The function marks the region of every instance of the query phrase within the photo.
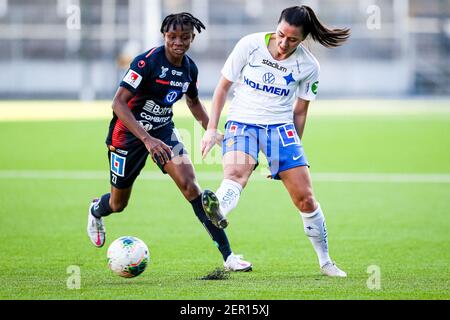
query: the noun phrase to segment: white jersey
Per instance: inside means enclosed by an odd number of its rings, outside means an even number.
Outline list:
[[[269,33],[256,33],[244,37],[238,42],[227,60],[221,72],[226,79],[235,83],[234,97],[231,103],[227,120],[253,124],[276,124],[293,122],[293,106],[296,98],[307,100],[314,100],[317,93],[318,82],[320,67],[318,62],[311,52],[300,43],[295,52],[285,60],[278,61],[273,58],[267,47],[265,38]]]

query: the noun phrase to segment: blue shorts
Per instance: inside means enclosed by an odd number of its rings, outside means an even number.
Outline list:
[[[300,140],[293,123],[270,125],[261,125],[249,124],[233,121],[228,121],[225,126],[225,134],[222,149],[223,156],[226,152],[235,151],[240,151],[252,156],[258,164],[258,155],[259,151],[263,152],[267,158],[272,178],[279,180],[279,173],[286,170],[296,167],[309,165]]]

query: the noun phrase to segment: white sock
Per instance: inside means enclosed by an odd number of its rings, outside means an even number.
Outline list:
[[[216,192],[216,196],[218,197],[220,204],[220,208],[223,215],[226,216],[236,207],[240,197],[240,193],[242,192],[242,186],[238,183],[232,180],[224,179],[221,184],[219,188]]]
[[[300,213],[303,221],[305,234],[307,235],[311,242],[316,252],[319,261],[320,267],[324,266],[326,263],[331,262],[331,259],[328,252],[327,229],[326,228],[325,218],[321,209],[320,205],[319,203],[317,208],[314,212],[310,213]]]

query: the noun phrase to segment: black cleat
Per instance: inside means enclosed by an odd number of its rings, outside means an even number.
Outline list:
[[[225,216],[221,212],[220,207],[220,203],[216,195],[210,190],[207,189],[203,191],[201,196],[203,208],[208,218],[216,227],[220,229],[224,229],[228,226],[228,222]]]

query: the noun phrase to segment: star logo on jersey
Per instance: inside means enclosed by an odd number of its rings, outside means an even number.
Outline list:
[[[286,85],[288,85],[292,82],[293,82],[297,81],[293,78],[293,74],[292,72],[288,75],[283,77],[286,81]]]

